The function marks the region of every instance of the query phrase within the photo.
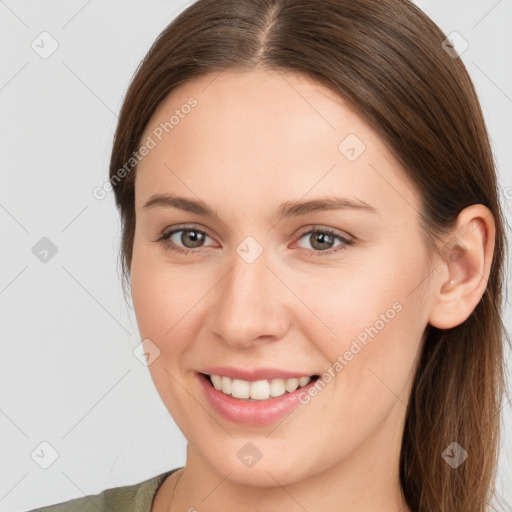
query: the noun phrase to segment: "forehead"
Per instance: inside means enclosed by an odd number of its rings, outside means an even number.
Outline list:
[[[412,213],[419,208],[419,197],[397,160],[381,139],[348,105],[342,98],[329,89],[301,74],[259,69],[248,71],[227,71],[207,74],[176,87],[156,109],[140,141],[153,140],[154,146],[138,165],[136,180],[136,209],[152,194],[170,191],[217,198],[219,204],[238,199],[246,204],[271,201],[279,202],[308,195],[340,194],[359,198],[372,204],[384,203],[397,214]]]

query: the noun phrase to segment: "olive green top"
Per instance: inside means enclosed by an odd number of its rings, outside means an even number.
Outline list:
[[[29,512],[150,512],[154,498],[159,488],[168,476],[182,467],[173,469],[161,474],[139,483],[127,486],[118,487],[107,489],[98,494],[94,495],[85,496],[68,501],[28,511]]]

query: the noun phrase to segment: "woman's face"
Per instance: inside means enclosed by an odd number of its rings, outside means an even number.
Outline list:
[[[149,369],[160,396],[188,441],[188,457],[238,482],[265,487],[294,482],[337,465],[358,466],[371,476],[384,469],[395,474],[409,393],[430,308],[430,272],[419,224],[420,197],[408,182],[396,159],[374,132],[332,92],[300,75],[258,69],[250,72],[225,71],[182,84],[159,105],[142,138],[146,152],[137,170],[135,189],[136,225],[131,271],[132,297],[141,337],[149,354]],[[321,375],[321,380],[294,394],[292,407],[281,397],[252,403],[238,398],[225,399],[197,373],[214,367],[248,371],[275,370],[275,374],[254,374],[247,382],[277,377]],[[157,195],[179,197],[189,202],[152,201]],[[244,382],[235,384],[241,394],[251,386]],[[272,399],[282,404],[281,414],[272,405]],[[341,202],[325,208],[324,200]],[[156,241],[172,231],[167,241]],[[190,208],[198,202],[205,208]]]

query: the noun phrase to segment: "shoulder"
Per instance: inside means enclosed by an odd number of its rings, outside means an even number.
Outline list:
[[[153,499],[159,487],[169,475],[181,468],[175,468],[139,483],[125,486],[107,489],[98,494],[85,496],[45,507],[30,510],[29,512],[143,512],[150,512]]]

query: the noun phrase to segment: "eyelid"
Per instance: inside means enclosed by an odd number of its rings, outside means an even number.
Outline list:
[[[326,250],[318,251],[313,249],[301,248],[308,252],[307,253],[313,257],[328,257],[333,255],[336,256],[350,247],[356,245],[356,238],[349,234],[327,226],[312,225],[304,228],[296,235],[295,240],[290,247],[294,248],[304,236],[315,232],[327,234],[340,242],[338,245]]]
[[[300,239],[304,235],[310,232],[316,232],[314,231],[322,232],[326,232],[335,236],[339,237],[348,241],[355,241],[356,237],[344,231],[339,230],[335,228],[330,227],[321,225],[310,225],[302,228],[296,236],[295,235],[296,239]]]
[[[215,240],[215,238],[211,236],[206,228],[195,225],[186,225],[178,225],[174,226],[170,229],[162,233],[162,234],[155,242],[161,241],[170,243],[170,237],[178,232],[183,231],[195,231],[203,234],[213,240]],[[200,251],[205,247],[200,247],[202,248],[195,249],[179,248],[185,250],[190,250],[196,252]]]

